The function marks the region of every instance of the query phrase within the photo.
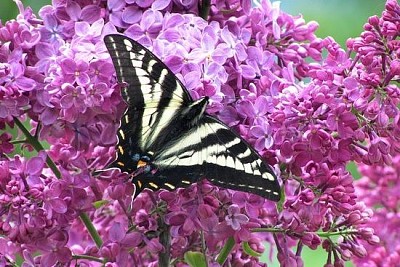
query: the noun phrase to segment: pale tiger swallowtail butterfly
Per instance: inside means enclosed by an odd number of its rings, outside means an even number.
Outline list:
[[[133,182],[136,187],[135,197],[145,188],[173,190],[178,187],[184,187],[205,178],[215,185],[225,188],[253,193],[274,201],[280,201],[280,186],[274,173],[255,150],[243,139],[222,122],[206,113],[208,96],[194,101],[188,91],[182,83],[166,65],[150,51],[136,41],[121,35],[113,34],[105,36],[104,40],[113,62],[119,82],[126,84],[122,91],[122,95],[128,106],[121,120],[121,124],[118,131],[117,160],[111,165],[129,174],[136,173],[133,177]]]

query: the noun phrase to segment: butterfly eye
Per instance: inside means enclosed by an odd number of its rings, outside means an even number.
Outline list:
[[[150,157],[146,156],[143,156],[141,159],[141,160],[146,162],[150,162]]]
[[[150,165],[146,165],[144,168],[144,172],[147,173],[151,171],[151,166]]]
[[[140,157],[141,156],[137,153],[136,153],[131,157],[133,161],[139,161]]]

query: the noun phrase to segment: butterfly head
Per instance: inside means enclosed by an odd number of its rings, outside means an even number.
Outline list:
[[[137,162],[136,165],[136,170],[137,170],[141,173],[145,173],[154,172],[156,168],[155,167],[152,163],[151,154],[145,155],[141,155],[136,153],[132,156],[132,160],[135,162]]]
[[[137,166],[138,170],[139,168],[143,168],[144,172],[146,172],[146,173],[150,171],[151,170],[151,166],[149,165],[151,165],[150,158],[146,156],[143,157],[138,161]]]

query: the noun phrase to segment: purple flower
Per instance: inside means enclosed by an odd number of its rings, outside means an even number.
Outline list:
[[[0,78],[0,82],[4,87],[17,91],[19,90],[24,91],[30,91],[34,89],[36,85],[35,81],[33,79],[29,78],[24,75],[26,67],[16,62],[9,62],[11,63],[7,66],[8,71],[8,75],[4,77]]]
[[[14,149],[14,147],[10,142],[12,138],[12,135],[8,133],[4,133],[0,135],[0,154],[4,154],[3,153],[7,154],[11,153]]]
[[[41,42],[35,47],[35,52],[39,60],[38,61],[35,66],[36,67],[38,68],[38,71],[48,73],[53,71],[54,70],[52,69],[57,67],[57,61],[59,54],[59,45],[56,43]]]
[[[158,35],[162,27],[162,15],[159,11],[155,11],[150,9],[144,12],[141,19],[140,24],[134,24],[128,28],[125,32],[126,35],[141,43],[141,44],[145,46],[149,46],[153,43],[150,38],[153,38]]]
[[[22,114],[25,107],[28,105],[29,101],[27,97],[23,96],[21,96],[17,98],[11,97],[4,97],[5,93],[3,89],[5,87],[0,87],[0,118],[8,120],[12,120],[11,119],[12,116],[18,116]]]
[[[91,81],[104,83],[108,84],[110,82],[110,78],[109,77],[114,73],[113,66],[108,62],[101,60],[97,60],[99,61],[92,61],[89,65],[89,76],[91,80]]]
[[[85,112],[86,108],[85,102],[86,96],[83,91],[83,88],[80,86],[75,86],[65,83],[67,84],[63,84],[62,89],[64,95],[60,100],[60,105],[63,110],[64,108],[65,116],[64,114],[65,119],[71,122],[73,122],[77,119],[78,115]]]
[[[70,83],[72,84],[76,82],[79,85],[84,86],[88,84],[89,82],[89,77],[87,73],[88,67],[88,63],[87,63],[83,61],[76,62],[70,58],[66,58],[60,64],[63,76],[64,82]]]
[[[238,206],[236,205],[231,205],[228,209],[228,215],[225,216],[225,220],[227,224],[231,226],[233,230],[239,230],[241,227],[241,225],[246,223],[250,220],[249,219],[246,215],[240,213],[240,210]]]
[[[265,149],[270,149],[273,144],[273,140],[270,129],[269,125],[265,121],[261,121],[261,125],[256,125],[252,127],[251,126],[250,132],[256,139],[254,146],[257,151],[262,151]]]
[[[255,124],[264,123],[264,117],[267,113],[272,108],[269,103],[267,98],[263,96],[261,96],[256,99],[254,103],[247,100],[242,100],[238,106],[238,110],[240,114],[243,114],[243,116],[247,117],[247,118],[251,124]]]
[[[211,34],[206,33],[202,38],[200,43],[200,47],[193,49],[189,56],[189,59],[196,63],[204,62],[205,61],[210,63],[214,62],[220,65],[226,61],[227,57],[227,49],[226,45],[220,44],[222,45],[217,45],[217,39],[215,39],[214,32],[209,33]]]
[[[68,2],[65,7],[65,11],[69,16],[70,20],[74,21],[78,23],[79,20],[87,21],[88,23],[92,23],[99,19],[101,15],[101,8],[95,4],[91,5],[85,5],[82,9],[81,7],[78,3],[74,2]]]
[[[41,43],[39,44],[50,44],[54,46],[58,46],[64,43],[63,37],[64,38],[65,38],[64,33],[64,28],[57,19],[57,17],[53,14],[45,14],[43,18],[44,25],[45,26],[40,29],[41,37]]]
[[[327,126],[328,126],[330,130],[336,130],[341,137],[344,138],[351,136],[352,136],[354,130],[358,129],[358,125],[355,115],[350,112],[346,110],[344,105],[340,105],[342,106],[337,107],[334,114],[333,112],[327,119]]]

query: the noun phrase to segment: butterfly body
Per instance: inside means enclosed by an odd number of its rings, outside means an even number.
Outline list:
[[[136,186],[136,196],[143,188],[150,188],[156,190],[163,188],[170,190],[188,185],[201,179],[206,178],[216,185],[232,189],[254,193],[275,201],[280,199],[280,189],[276,177],[269,166],[262,160],[260,156],[249,144],[220,121],[206,113],[208,96],[194,101],[183,85],[161,60],[140,44],[122,35],[107,35],[104,40],[114,62],[118,80],[128,85],[122,91],[122,96],[127,103],[128,107],[121,121],[121,125],[118,132],[117,159],[112,166],[134,175],[133,180]]]

